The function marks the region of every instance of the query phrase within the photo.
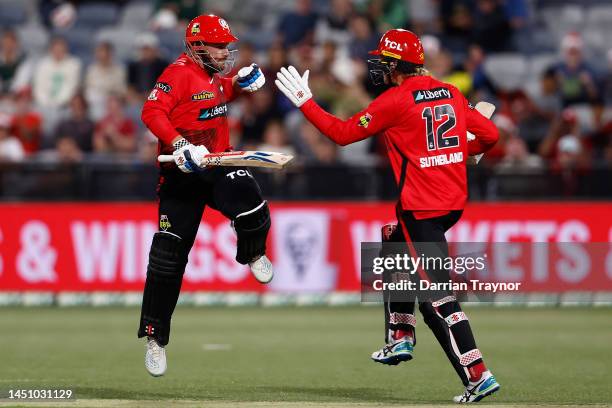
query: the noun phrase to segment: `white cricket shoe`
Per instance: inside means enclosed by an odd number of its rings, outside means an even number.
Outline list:
[[[145,360],[145,366],[150,375],[156,377],[163,376],[167,368],[165,348],[157,343],[155,339],[147,336]]]
[[[477,402],[490,395],[496,392],[500,389],[500,385],[490,371],[485,371],[479,380],[475,382],[470,381],[463,394],[464,395],[455,396],[452,400],[456,403],[470,403]]]
[[[408,337],[404,337],[400,339],[392,341],[379,350],[372,353],[371,358],[376,362],[388,365],[397,365],[402,362],[412,360],[414,348],[412,338]]]
[[[273,270],[273,266],[271,262],[265,254],[249,264],[252,273],[256,280],[263,284],[267,284],[272,280],[274,275]]]

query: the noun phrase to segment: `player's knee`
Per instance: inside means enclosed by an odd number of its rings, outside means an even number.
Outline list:
[[[158,232],[154,235],[149,256],[149,263],[147,271],[148,278],[159,280],[170,280],[181,279],[187,263],[188,251],[181,237],[176,235],[164,232]]]
[[[269,208],[266,201],[264,201],[256,207],[250,210],[237,215],[233,221],[238,239],[236,260],[241,264],[245,264],[264,254],[266,249],[266,240],[271,223]]]

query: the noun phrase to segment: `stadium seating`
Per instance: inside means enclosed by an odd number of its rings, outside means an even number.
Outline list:
[[[117,21],[119,12],[118,8],[115,4],[108,2],[102,2],[98,3],[86,3],[78,7],[77,14],[76,26],[91,29],[97,29],[104,26],[114,25]]]

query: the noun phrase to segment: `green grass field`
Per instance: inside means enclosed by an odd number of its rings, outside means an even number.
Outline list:
[[[69,406],[145,406],[140,400],[163,401],[149,406],[320,406],[340,407],[382,405],[445,404],[463,388],[423,321],[419,321],[415,359],[396,367],[381,366],[370,361],[369,354],[382,345],[382,310],[378,307],[316,308],[194,308],[177,308],[173,324],[173,334],[168,350],[169,368],[165,378],[151,378],[143,367],[144,344],[135,336],[140,311],[134,308],[46,308],[0,309],[0,389],[4,395],[9,388],[71,388],[80,402],[63,404]],[[612,404],[612,309],[523,309],[467,308],[479,346],[503,389],[487,401],[493,404],[547,405]],[[53,406],[36,403],[31,406]]]

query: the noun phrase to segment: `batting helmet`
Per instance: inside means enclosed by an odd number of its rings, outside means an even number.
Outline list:
[[[418,65],[424,65],[424,52],[422,44],[418,36],[410,31],[402,29],[390,29],[382,36],[377,49],[368,53],[382,57],[388,57]]]
[[[201,15],[191,20],[186,29],[185,36],[185,42],[190,43],[196,41],[200,41],[206,43],[212,43],[221,44],[230,43],[238,41],[238,38],[233,35],[228,24],[223,18],[211,14],[209,15]]]

